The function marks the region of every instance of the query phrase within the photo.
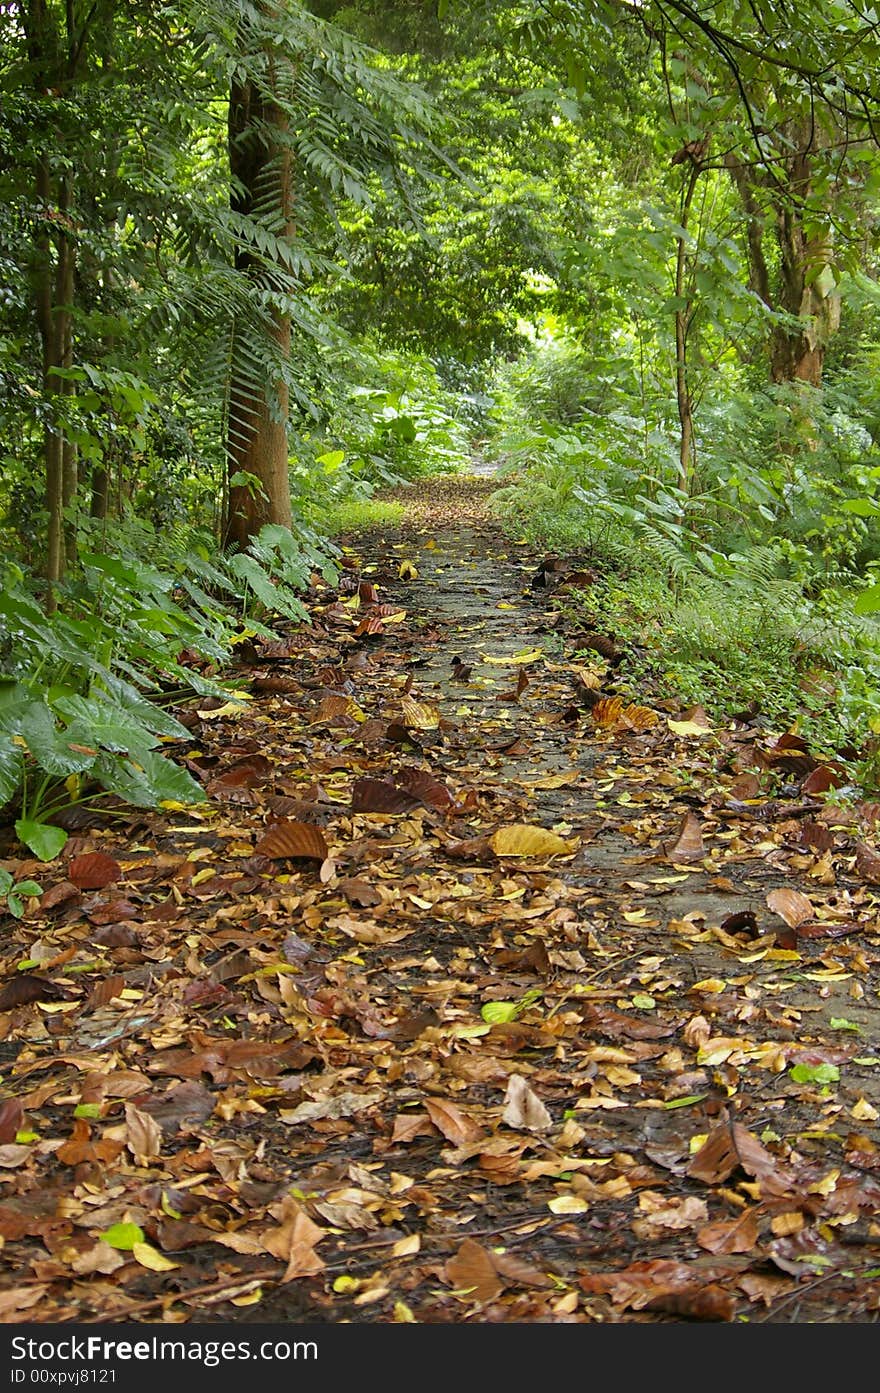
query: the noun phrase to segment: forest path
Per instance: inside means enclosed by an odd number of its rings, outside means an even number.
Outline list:
[[[349,538],[338,589],[315,582],[309,624],[281,627],[279,643],[257,645],[237,677],[254,695],[244,712],[194,702],[188,764],[205,782],[209,804],[81,830],[37,910],[9,936],[9,967],[27,956],[58,993],[47,1011],[26,997],[1,1017],[10,1096],[0,1211],[7,1308],[39,1321],[360,1322],[874,1321],[880,1300],[872,1247],[880,1234],[877,1024],[877,857],[865,807],[845,815],[803,789],[805,753],[776,749],[783,789],[756,792],[773,774],[773,742],[756,729],[714,729],[697,713],[599,698],[619,671],[567,634],[558,602],[571,574],[590,585],[577,557],[557,567],[499,531],[486,506],[492,480],[452,478],[410,489],[403,526]],[[95,854],[116,858],[118,876],[97,887]]]

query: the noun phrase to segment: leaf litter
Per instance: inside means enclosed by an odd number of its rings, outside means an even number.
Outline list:
[[[586,558],[541,558],[492,530],[483,510],[484,481],[423,485],[402,531],[348,544],[341,592],[315,579],[304,624],[277,623],[277,641],[254,645],[235,681],[251,701],[180,709],[192,741],[175,749],[208,792],[208,804],[85,822],[52,864],[23,860],[9,832],[0,846],[2,867],[44,886],[21,919],[6,916],[0,992],[0,1236],[4,1242],[0,1321],[616,1322],[874,1320],[880,1300],[873,1250],[880,1238],[880,1060],[874,1053],[880,936],[879,806],[842,800],[837,770],[792,733],[721,722],[627,686],[625,654],[601,634],[569,632],[553,597],[589,583]]]

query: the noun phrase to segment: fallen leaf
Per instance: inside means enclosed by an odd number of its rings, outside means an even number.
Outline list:
[[[473,1239],[466,1238],[453,1257],[447,1260],[444,1267],[444,1280],[457,1291],[465,1292],[481,1303],[486,1303],[496,1298],[504,1290],[504,1283],[499,1276],[489,1253]]]
[[[485,1133],[477,1124],[449,1100],[437,1098],[426,1098],[424,1104],[430,1120],[446,1139],[458,1146],[482,1140]]]
[[[328,858],[329,850],[322,831],[314,824],[284,819],[274,824],[257,843],[254,849],[256,855],[261,855],[273,859],[295,859],[300,858],[317,860],[322,862]]]
[[[569,843],[558,835],[542,827],[537,827],[524,824],[515,824],[498,830],[489,839],[489,844],[496,855],[544,859],[553,856],[571,854],[576,848],[577,843]]]
[[[102,852],[94,852],[73,857],[68,864],[68,879],[79,889],[101,889],[119,880],[122,875],[121,867],[115,859]]]
[[[501,1118],[505,1123],[516,1130],[543,1131],[552,1126],[553,1119],[547,1108],[523,1077],[517,1074],[510,1074],[505,1095],[505,1108]]]
[[[700,860],[706,855],[703,843],[701,822],[693,813],[687,812],[682,820],[675,840],[665,845],[665,854],[671,861],[691,861]]]
[[[807,920],[816,916],[812,903],[806,895],[799,891],[781,887],[772,891],[767,894],[765,902],[770,909],[781,917],[791,928],[796,928]]]

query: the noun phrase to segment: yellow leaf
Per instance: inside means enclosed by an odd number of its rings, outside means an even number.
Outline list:
[[[237,1307],[244,1307],[259,1303],[263,1295],[262,1288],[258,1286],[252,1292],[236,1297],[230,1298],[232,1304]]]
[[[215,876],[216,872],[214,866],[208,866],[199,871],[192,878],[189,886],[194,887],[203,882]]]
[[[578,1214],[587,1212],[589,1204],[583,1197],[572,1194],[562,1194],[548,1201],[548,1208],[555,1214]]]
[[[241,715],[245,708],[242,702],[230,701],[215,709],[210,709],[198,710],[197,714],[201,719],[211,721],[226,717]]]
[[[686,736],[700,736],[712,733],[711,727],[707,727],[699,724],[693,721],[675,721],[667,717],[667,724],[670,730],[677,735]]]
[[[798,1211],[789,1211],[776,1215],[771,1221],[771,1231],[778,1237],[786,1236],[800,1232],[805,1226],[804,1215]]]
[[[398,571],[399,578],[403,580],[417,579],[419,573],[414,563],[409,560],[405,560],[400,563]]]
[[[418,702],[409,697],[402,697],[401,702],[403,721],[406,726],[417,729],[426,730],[439,728],[440,716],[438,710],[426,704]]]
[[[863,1097],[860,1097],[851,1109],[851,1116],[858,1120],[876,1121],[880,1116],[880,1112]]]
[[[692,991],[697,991],[713,993],[720,993],[725,990],[727,983],[722,979],[714,978],[710,978],[699,981],[693,984]]]
[[[136,1261],[141,1265],[153,1271],[162,1272],[176,1269],[180,1266],[166,1257],[151,1245],[145,1242],[134,1242],[131,1251]]]
[[[508,827],[497,830],[490,839],[490,845],[498,856],[535,857],[545,858],[560,855],[570,854],[577,849],[577,842],[569,843],[555,833],[541,827],[535,827],[524,824],[514,824]]]
[[[401,1239],[394,1244],[391,1249],[392,1255],[396,1257],[410,1255],[420,1251],[420,1235],[416,1232]]]

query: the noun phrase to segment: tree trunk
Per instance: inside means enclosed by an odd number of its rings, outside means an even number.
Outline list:
[[[63,424],[55,407],[60,398],[73,394],[74,382],[59,377],[56,371],[73,365],[73,317],[75,250],[70,223],[71,181],[68,175],[62,177],[53,201],[48,129],[43,133],[46,147],[38,157],[35,170],[35,193],[42,227],[35,240],[34,299],[37,325],[41,340],[43,390],[48,408],[44,430],[45,493],[48,517],[46,547],[47,610],[55,610],[57,584],[64,577],[66,561],[75,557],[75,536],[65,535],[64,508],[76,491],[76,449],[63,435]],[[60,38],[50,19],[45,0],[31,0],[25,17],[35,93],[41,99],[64,77],[72,76],[74,61],[73,11],[69,2],[66,8],[68,67],[62,55]]]
[[[291,526],[287,425],[290,402],[282,368],[289,358],[291,339],[290,316],[276,306],[270,309],[269,348],[275,350],[266,354],[266,380],[256,379],[240,328],[233,335],[227,440],[228,472],[228,497],[223,544],[242,549],[267,522]],[[282,108],[251,81],[231,84],[229,107],[229,155],[232,180],[231,208],[247,216],[268,208],[277,213],[282,237],[292,235],[292,171],[290,150],[284,139],[288,121]],[[241,250],[236,257],[236,269],[267,290],[289,294],[292,287],[289,271],[278,259],[258,261],[250,250]],[[278,92],[273,60],[267,57],[269,92]],[[237,475],[253,476],[244,481],[232,482]]]
[[[688,335],[693,309],[687,290],[687,255],[686,236],[691,208],[700,172],[700,165],[695,159],[690,166],[687,183],[683,192],[680,213],[681,234],[677,239],[675,289],[676,302],[675,321],[675,365],[676,395],[680,429],[679,440],[679,487],[685,493],[689,492],[693,467],[694,426],[693,417],[693,403],[688,374]]]

